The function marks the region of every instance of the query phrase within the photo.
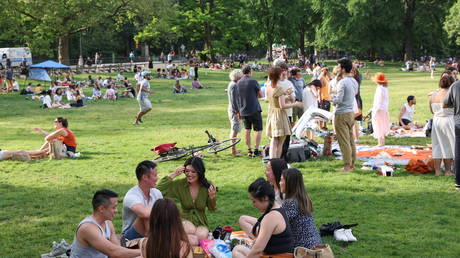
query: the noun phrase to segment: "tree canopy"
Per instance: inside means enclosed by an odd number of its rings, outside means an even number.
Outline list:
[[[410,59],[421,55],[438,55],[443,56],[459,54],[456,46],[460,45],[460,0],[346,0],[342,1],[328,0],[294,0],[290,1],[274,0],[125,0],[6,0],[0,12],[0,43],[3,47],[30,46],[35,56],[58,57],[61,62],[68,63],[70,59],[76,59],[81,51],[83,55],[93,55],[96,51],[125,56],[137,47],[135,41],[150,48],[152,53],[157,55],[162,51],[179,50],[182,44],[189,50],[196,49],[209,58],[214,58],[215,54],[227,54],[243,52],[269,53],[273,44],[281,44],[304,55],[311,53],[313,48],[320,51],[341,53],[370,58],[385,57]],[[79,42],[83,39],[84,51],[79,49]]]

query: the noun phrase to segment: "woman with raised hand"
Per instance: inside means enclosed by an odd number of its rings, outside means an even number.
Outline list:
[[[164,196],[178,199],[181,204],[182,210],[182,215],[185,232],[188,234],[190,243],[194,246],[198,245],[200,240],[206,239],[209,232],[208,227],[209,227],[205,211],[206,207],[210,210],[217,210],[216,197],[217,188],[205,178],[205,167],[201,158],[197,157],[191,157],[186,160],[183,166],[179,166],[175,171],[161,179],[157,188],[161,191]],[[174,179],[183,173],[186,178],[178,179]]]
[[[251,231],[250,237],[257,237],[252,248],[241,245],[235,246],[232,253],[234,258],[245,257],[259,257],[265,254],[273,255],[274,254],[284,254],[293,252],[293,238],[289,223],[286,215],[284,209],[275,203],[275,193],[270,183],[262,178],[256,180],[249,186],[248,191],[254,207],[264,213],[257,221]]]
[[[146,258],[155,258],[159,257],[168,258],[192,258],[193,256],[192,248],[189,242],[180,218],[180,213],[174,201],[167,198],[156,200],[150,214],[149,227],[149,232],[147,238],[142,239],[139,244],[141,252],[141,257]]]
[[[280,183],[281,191],[284,197],[282,207],[285,211],[294,237],[294,246],[296,247],[300,246],[308,248],[321,244],[321,238],[313,219],[313,206],[304,185],[302,173],[297,169],[291,168],[283,171],[282,174]]]

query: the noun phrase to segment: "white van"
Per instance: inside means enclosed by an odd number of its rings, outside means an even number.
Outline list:
[[[19,48],[0,48],[0,60],[1,66],[5,67],[6,69],[6,62],[7,58],[9,58],[11,62],[11,67],[16,67],[20,66],[21,63],[25,61],[27,65],[27,66],[32,64],[32,57],[30,49],[27,47],[21,47]]]

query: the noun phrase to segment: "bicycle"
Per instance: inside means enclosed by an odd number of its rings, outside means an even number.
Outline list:
[[[200,146],[194,146],[192,145],[188,147],[176,147],[176,143],[172,143],[162,144],[150,149],[160,156],[153,159],[154,162],[161,162],[175,160],[191,155],[193,155],[197,152],[207,149],[208,153],[216,154],[221,151],[225,150],[232,147],[240,142],[241,138],[237,137],[232,138],[219,141],[211,134],[206,130],[205,131],[208,137],[208,144]]]

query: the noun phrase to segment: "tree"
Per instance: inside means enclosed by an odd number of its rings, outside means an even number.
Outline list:
[[[457,0],[454,5],[450,8],[449,13],[444,24],[444,28],[450,38],[454,40],[456,44],[460,46],[460,0]]]
[[[24,32],[26,41],[32,44],[38,44],[41,48],[46,47],[57,41],[58,43],[58,56],[60,63],[69,64],[69,37],[72,35],[88,29],[102,23],[116,23],[118,17],[125,12],[132,0],[45,0],[31,0],[27,1],[15,0],[6,0],[5,6],[21,16],[21,21],[18,25],[28,29]]]

